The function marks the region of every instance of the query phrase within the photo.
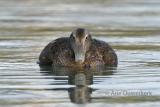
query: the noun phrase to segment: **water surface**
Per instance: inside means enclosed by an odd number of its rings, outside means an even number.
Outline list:
[[[160,32],[160,1],[156,0],[149,1],[143,0],[101,0],[97,1],[86,0],[76,1],[68,0],[64,1],[50,0],[16,0],[12,1],[8,0],[1,0],[0,3],[0,85],[0,106],[7,107],[29,107],[35,106],[40,107],[50,107],[57,106],[74,107],[81,106],[79,103],[84,103],[82,106],[119,106],[117,107],[125,106],[129,107],[130,106],[135,107],[139,106],[156,107],[160,107],[160,84],[159,86],[160,78]],[[64,36],[69,36],[72,30],[77,27],[84,27],[90,30],[94,38],[106,41],[115,49],[119,59],[119,63],[117,69],[109,70],[100,70],[92,72],[69,72],[63,68],[50,71],[47,69],[42,69],[36,64],[39,54],[45,45],[56,38]]]

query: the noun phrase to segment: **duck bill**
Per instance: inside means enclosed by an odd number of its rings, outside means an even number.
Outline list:
[[[80,64],[84,62],[85,58],[85,53],[75,53],[75,62]]]

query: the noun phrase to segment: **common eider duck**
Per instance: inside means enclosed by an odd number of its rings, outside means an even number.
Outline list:
[[[50,65],[59,66],[74,67],[78,66],[85,67],[93,67],[101,65],[108,66],[116,67],[118,62],[118,60],[117,56],[115,52],[109,44],[103,41],[97,40],[98,39],[93,39],[89,31],[83,28],[77,28],[71,33],[70,37],[64,37],[54,40],[47,45],[42,51],[39,57],[39,65]]]

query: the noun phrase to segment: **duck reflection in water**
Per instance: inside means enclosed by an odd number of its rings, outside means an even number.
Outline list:
[[[91,97],[92,89],[88,87],[89,85],[93,84],[93,75],[91,73],[87,72],[83,72],[79,71],[80,72],[75,72],[70,74],[69,76],[68,83],[72,85],[74,85],[76,86],[68,89],[70,90],[68,90],[71,101],[72,102],[77,103],[81,103],[79,104],[84,103],[91,102]]]
[[[68,76],[68,84],[70,85],[74,85],[74,87],[71,87],[66,89],[64,89],[68,91],[71,102],[79,104],[83,104],[86,103],[91,102],[91,95],[93,91],[96,91],[88,86],[94,84],[93,81],[93,77],[96,76],[103,76],[112,75],[116,68],[108,68],[102,69],[102,67],[101,67],[97,69],[91,69],[79,70],[68,67],[41,67],[42,72],[44,69],[44,71],[48,70],[53,70],[46,73],[44,74],[46,75],[63,76]],[[63,81],[64,79],[65,78],[61,78]],[[59,80],[60,78],[56,78]],[[62,89],[57,89],[60,90]],[[56,79],[55,77],[54,79]]]

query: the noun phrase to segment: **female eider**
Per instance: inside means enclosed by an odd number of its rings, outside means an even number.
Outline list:
[[[45,65],[64,66],[71,66],[92,67],[100,65],[111,66],[117,66],[117,62],[118,62],[117,56],[114,50],[106,43],[102,41],[94,39],[92,39],[91,35],[86,29],[82,28],[78,28],[71,33],[70,37],[65,37],[59,38],[49,43],[42,51],[39,57],[39,65]]]

